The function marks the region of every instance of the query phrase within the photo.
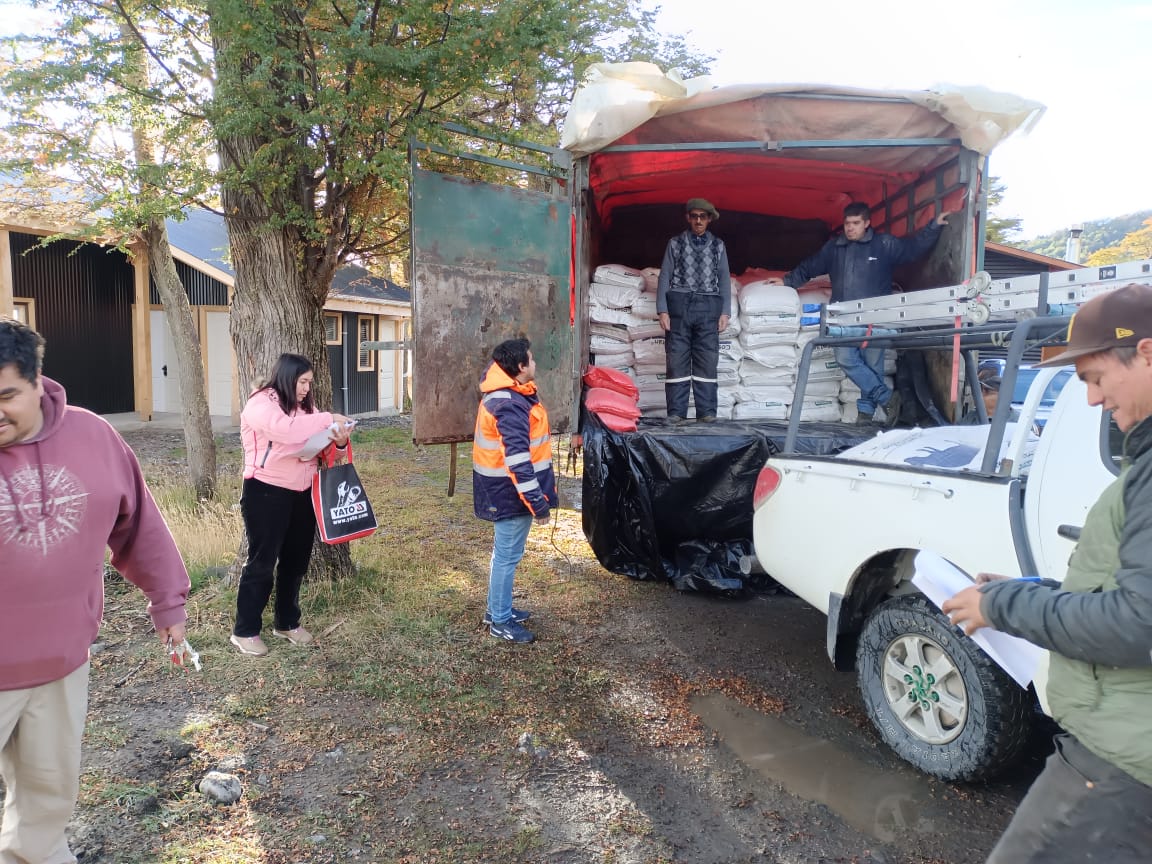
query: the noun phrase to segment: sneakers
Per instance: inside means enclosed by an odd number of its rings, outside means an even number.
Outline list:
[[[283,630],[273,629],[273,634],[279,637],[286,639],[292,644],[298,646],[309,645],[313,640],[312,634],[300,626],[291,630]]]
[[[248,637],[239,637],[234,634],[230,636],[230,642],[243,654],[253,656],[262,656],[267,654],[269,650],[259,635]]]
[[[519,624],[529,620],[531,616],[531,612],[527,610],[519,609],[512,607],[510,620],[515,623]],[[492,621],[490,613],[485,611],[483,618],[483,623],[487,625],[491,625]]]
[[[515,643],[530,643],[534,641],[534,634],[521,624],[511,620],[502,624],[492,624],[490,628],[490,634],[494,637]]]

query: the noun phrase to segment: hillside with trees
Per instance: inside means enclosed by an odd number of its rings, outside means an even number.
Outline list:
[[[1086,261],[1095,253],[1111,247],[1120,247],[1128,236],[1145,228],[1144,222],[1152,217],[1152,210],[1145,210],[1134,213],[1083,223],[1083,233],[1081,237],[1081,260]],[[1067,230],[1063,229],[1030,240],[1011,243],[1021,249],[1057,258],[1063,258],[1067,240]]]

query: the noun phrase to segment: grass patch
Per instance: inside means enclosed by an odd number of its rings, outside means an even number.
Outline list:
[[[117,749],[127,744],[128,736],[124,730],[115,724],[92,718],[88,719],[84,734],[84,741],[86,745],[106,749]]]
[[[183,714],[171,726],[197,753],[177,769],[179,782],[161,784],[169,796],[152,822],[164,850],[147,859],[162,864],[326,860],[495,862],[536,861],[549,841],[541,830],[500,809],[482,830],[411,791],[434,773],[460,780],[480,808],[486,782],[525,773],[527,758],[516,751],[522,732],[554,753],[602,738],[606,724],[615,736],[634,734],[608,701],[622,673],[615,660],[582,637],[597,624],[606,606],[626,606],[650,588],[602,571],[584,541],[578,511],[560,510],[549,529],[533,528],[516,580],[516,605],[534,610],[539,643],[514,647],[490,638],[482,624],[493,526],[473,516],[468,447],[459,447],[455,496],[448,498],[449,448],[413,446],[406,428],[358,429],[353,436],[357,468],[382,525],[375,535],[350,547],[357,573],[346,581],[307,581],[302,592],[303,624],[318,637],[315,648],[296,648],[270,635],[271,609],[265,612],[266,658],[243,657],[229,643],[236,593],[211,569],[230,565],[240,542],[239,481],[222,483],[217,501],[201,503],[182,485],[158,482],[153,491],[193,575],[189,638],[204,659],[204,673],[175,680],[166,697],[170,702],[184,698],[185,686],[202,698],[197,713]],[[212,808],[191,791],[203,771],[229,756],[244,756],[244,799],[233,808]],[[627,812],[605,829],[605,839],[644,837],[650,829],[639,814]],[[116,585],[108,594],[140,630],[140,597]],[[98,790],[92,780],[85,802],[95,808],[136,792],[110,785]],[[324,762],[337,748],[360,763]],[[326,781],[339,784],[322,801],[317,790]],[[91,728],[92,739],[114,735],[115,729]],[[351,846],[364,850],[360,859],[342,854]],[[316,833],[328,836],[324,843],[309,842]]]

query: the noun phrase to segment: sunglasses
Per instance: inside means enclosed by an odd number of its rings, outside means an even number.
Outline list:
[[[710,219],[710,214],[706,213],[698,213],[694,212],[688,214],[688,218],[693,221],[698,221],[702,220],[706,221]]]

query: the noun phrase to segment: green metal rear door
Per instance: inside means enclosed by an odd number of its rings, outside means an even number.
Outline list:
[[[566,184],[554,183],[555,193],[492,184],[433,172],[414,166],[411,189],[412,263],[414,339],[413,382],[413,439],[421,443],[444,443],[471,440],[479,397],[478,383],[490,359],[492,348],[502,340],[524,336],[530,339],[537,366],[537,383],[554,431],[566,431],[571,423],[573,384],[573,331],[570,321],[571,208]]]

